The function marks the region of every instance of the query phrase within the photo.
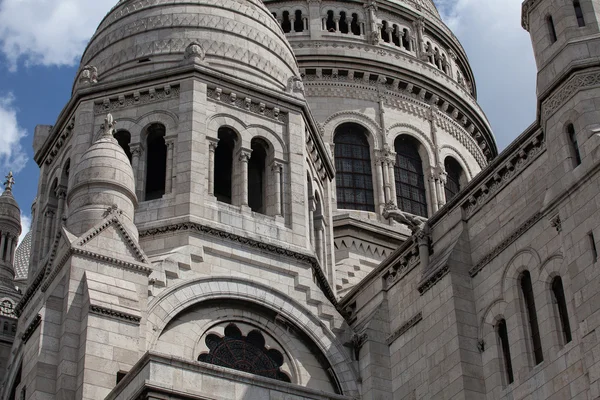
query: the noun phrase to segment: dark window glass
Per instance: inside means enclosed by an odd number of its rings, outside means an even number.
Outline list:
[[[132,158],[132,156],[130,148],[131,136],[129,132],[125,131],[118,131],[114,136],[117,141],[119,145],[124,151],[128,158],[131,164]]]
[[[349,28],[348,23],[346,16],[346,13],[342,11],[341,13],[340,11],[340,17],[339,24],[340,32],[343,33],[347,34],[349,32]]]
[[[419,143],[411,137],[406,135],[400,135],[395,142],[395,150],[397,154],[395,169],[396,193],[398,206],[401,210],[419,216],[427,217],[427,205],[424,179],[422,161],[418,151]]]
[[[566,302],[562,280],[560,277],[555,277],[552,282],[552,291],[554,300],[556,305],[557,305],[558,313],[562,330],[564,342],[565,344],[571,342],[572,336],[568,315],[567,307]]]
[[[353,15],[352,13],[351,30],[354,35],[359,35],[361,34],[360,27],[358,20],[358,16],[355,12]]]
[[[397,25],[393,25],[392,34],[392,41],[396,46],[400,47],[401,45],[401,40],[399,34],[399,29]]]
[[[304,23],[301,10],[296,10],[295,12],[294,31],[297,32],[302,32],[304,29]]]
[[[384,42],[390,42],[390,36],[388,32],[388,25],[387,21],[383,21],[381,27],[381,37]]]
[[[447,202],[451,200],[461,189],[460,184],[460,180],[462,173],[462,169],[459,163],[454,159],[450,157],[446,157],[444,164],[447,177],[445,188],[445,194]]]
[[[165,193],[166,167],[167,150],[165,140],[165,136],[166,132],[165,127],[161,124],[153,124],[148,128],[147,145],[146,174],[146,193],[145,200],[160,199]]]
[[[337,200],[338,208],[343,209],[351,209],[365,211],[375,211],[372,178],[370,154],[370,149],[365,129],[355,124],[343,124],[336,131],[334,140],[335,146],[336,179],[337,195]]]
[[[522,273],[520,280],[520,284],[525,306],[530,329],[531,341],[536,365],[541,363],[543,360],[543,355],[540,335],[535,304],[532,283],[530,273],[526,271]]]
[[[574,7],[575,13],[579,27],[584,27],[585,25],[585,21],[582,9],[579,1],[574,1],[573,5]]]
[[[252,152],[248,167],[248,204],[252,211],[264,214],[266,212],[265,205],[265,194],[266,190],[265,186],[266,182],[265,177],[265,170],[268,145],[264,141],[257,139],[253,139],[251,143]]]
[[[408,51],[410,51],[410,40],[409,33],[408,29],[403,29],[404,34],[402,37],[402,46]]]
[[[331,10],[327,12],[327,16],[328,16],[326,23],[326,30],[329,32],[336,32],[336,25],[334,19],[334,14]]]
[[[557,41],[557,37],[555,27],[552,16],[548,16],[546,20],[547,22],[549,32],[551,43],[553,43]]]
[[[579,149],[578,144],[576,133],[573,124],[569,124],[567,127],[567,131],[571,147],[572,154],[575,162],[575,166],[576,166],[580,165],[582,161]]]
[[[289,13],[288,11],[284,11],[283,14],[283,18],[281,27],[285,34],[290,32],[292,27],[291,22],[289,17]]]
[[[224,127],[219,129],[218,134],[219,141],[215,153],[214,184],[214,194],[217,198],[217,200],[225,203],[232,204],[232,184],[233,162],[233,153],[237,136],[235,132],[229,128]]]
[[[506,321],[503,319],[498,322],[497,327],[497,332],[502,352],[503,358],[503,363],[504,369],[508,383],[509,384],[514,383],[514,378],[510,351]]]

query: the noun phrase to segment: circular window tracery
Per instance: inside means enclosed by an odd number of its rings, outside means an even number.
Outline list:
[[[262,333],[258,329],[254,329],[244,336],[236,324],[230,323],[225,329],[223,338],[216,334],[207,334],[205,341],[209,351],[199,355],[198,361],[249,373],[286,382],[291,382],[290,377],[280,369],[284,362],[284,358],[281,352],[273,348],[267,349],[265,346],[265,339]]]

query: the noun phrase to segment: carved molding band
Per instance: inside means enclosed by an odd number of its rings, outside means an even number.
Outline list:
[[[166,86],[148,89],[144,91],[137,91],[119,95],[114,98],[107,98],[100,102],[94,103],[94,115],[103,115],[120,109],[147,104],[173,98],[179,98],[180,93],[180,89],[179,85],[171,87],[170,85],[166,85]]]
[[[470,276],[474,277],[489,263],[516,240],[527,231],[540,220],[542,219],[542,213],[537,213],[521,225],[489,253],[485,256],[472,268],[469,271]]]
[[[209,88],[207,91],[207,97],[213,100],[260,115],[264,117],[281,123],[287,123],[287,113],[281,112],[278,107],[268,106],[265,103],[253,101],[251,98],[239,96],[233,92],[225,92],[220,88]]]
[[[422,295],[430,289],[441,280],[449,273],[449,267],[447,264],[442,267],[438,269],[434,272],[430,274],[419,284],[418,289],[419,293]]]
[[[121,312],[111,309],[100,306],[94,305],[90,305],[90,313],[108,317],[134,323],[139,325],[141,318],[137,316],[123,312]]]
[[[391,335],[387,338],[386,342],[388,346],[392,344],[396,340],[404,334],[413,327],[417,325],[423,319],[422,312],[421,311],[404,324]]]
[[[54,160],[58,155],[61,149],[68,141],[73,132],[75,124],[75,119],[73,116],[68,124],[56,138],[45,160],[44,161],[47,165],[51,165]],[[50,137],[54,136],[51,133],[49,136]]]
[[[40,325],[42,318],[40,314],[37,314],[36,316],[26,329],[21,338],[24,345],[29,340],[39,325]]]
[[[555,113],[555,111],[567,102],[579,89],[597,86],[600,86],[600,71],[593,71],[595,72],[582,73],[573,75],[573,76],[558,88],[556,92],[542,103],[542,116],[545,118]]]

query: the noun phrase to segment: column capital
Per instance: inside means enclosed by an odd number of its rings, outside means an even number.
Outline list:
[[[242,148],[238,151],[238,157],[239,161],[247,163],[250,160],[252,152],[252,149]]]
[[[276,160],[274,161],[273,161],[271,165],[271,169],[273,172],[277,172],[281,173],[283,168],[284,163]]]
[[[129,145],[130,151],[133,157],[134,156],[140,156],[143,154],[144,148],[142,144],[143,143],[134,143]]]
[[[218,146],[220,139],[217,138],[207,137],[207,139],[209,146],[209,150],[214,152]]]
[[[57,198],[61,199],[65,199],[66,197],[67,191],[67,187],[63,185],[58,185],[58,186],[55,191]]]

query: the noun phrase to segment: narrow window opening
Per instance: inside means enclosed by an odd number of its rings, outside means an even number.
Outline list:
[[[511,357],[508,336],[506,321],[503,319],[498,322],[497,327],[497,332],[500,345],[502,351],[503,361],[503,365],[506,379],[509,385],[514,382],[514,378]]]
[[[567,127],[567,131],[568,137],[570,144],[572,156],[574,160],[574,165],[575,167],[581,164],[582,162],[578,144],[576,132],[573,124],[569,124]]]
[[[548,16],[546,19],[546,20],[548,27],[551,43],[555,43],[557,41],[557,37],[555,27],[552,16]]]
[[[340,11],[340,17],[339,26],[340,32],[345,34],[349,33],[349,29],[348,22],[346,16],[346,12],[342,11],[341,13]]]
[[[284,11],[283,14],[283,18],[281,27],[284,32],[285,33],[289,33],[291,30],[291,24],[288,11]]]
[[[126,375],[127,375],[127,371],[118,371],[116,377],[116,384],[119,384]]]
[[[130,148],[131,136],[129,132],[127,131],[118,131],[114,136],[117,141],[119,145],[124,151],[126,155],[130,162],[131,164],[132,158],[132,154]]]
[[[303,32],[304,28],[304,23],[303,19],[302,12],[301,10],[296,10],[295,12],[294,31],[297,32]]]
[[[355,13],[353,13],[352,16],[351,26],[351,30],[354,35],[359,35],[361,34],[360,30],[360,26],[358,20],[358,15]]]
[[[429,63],[433,64],[434,62],[433,46],[432,45],[430,42],[427,42],[426,52],[428,56],[428,59]]]
[[[552,289],[553,297],[554,301],[557,306],[560,323],[560,327],[563,335],[564,344],[570,343],[572,339],[572,336],[568,314],[567,306],[564,291],[562,280],[560,277],[555,277],[552,282]]]
[[[214,188],[214,193],[218,201],[223,202],[228,204],[232,204],[232,186],[233,164],[233,155],[236,143],[237,134],[232,129],[225,127],[218,129],[218,136],[219,140],[218,145],[215,151]]]
[[[381,37],[384,42],[389,43],[390,41],[390,36],[388,30],[388,25],[387,21],[382,21],[381,32]]]
[[[402,46],[408,51],[410,51],[410,38],[408,29],[404,28],[406,29],[403,29],[403,33],[404,33],[402,37]]]
[[[248,167],[248,204],[252,211],[264,214],[266,214],[265,196],[266,192],[266,178],[265,173],[268,148],[268,144],[262,140],[258,139],[253,139],[251,143],[252,152]]]
[[[451,157],[447,157],[444,162],[445,171],[447,175],[446,180],[445,188],[446,202],[448,202],[455,196],[460,192],[461,188],[460,180],[463,173],[462,167],[460,165],[455,159]]]
[[[349,209],[365,211],[375,211],[370,152],[370,147],[367,138],[367,131],[359,125],[351,123],[345,123],[338,127],[334,136],[335,152],[337,204],[339,209]]]
[[[140,59],[138,62],[139,64],[144,63],[150,62],[152,60],[149,58],[142,58],[144,59]]]
[[[395,141],[396,159],[396,164],[394,168],[395,174],[397,204],[400,209],[411,214],[420,216],[427,217],[427,206],[424,175],[423,170],[422,160],[418,150],[420,145],[418,141],[410,136],[406,135],[399,135]]]
[[[336,32],[336,25],[334,19],[334,12],[330,10],[330,11],[327,12],[328,17],[326,23],[326,28],[328,32]]]
[[[595,239],[593,232],[590,232],[588,235],[590,242],[591,249],[593,260],[594,263],[598,261],[598,254]]]
[[[2,251],[2,255],[1,259],[4,261],[10,261],[10,257],[8,248],[8,244],[9,240],[8,241],[9,236],[7,235],[5,242],[4,240],[4,245]]]
[[[529,271],[525,271],[521,274],[520,283],[522,293],[529,325],[535,363],[537,365],[543,362],[543,355],[540,335],[536,309],[531,278]]]
[[[165,140],[166,130],[163,124],[154,123],[148,128],[147,145],[146,174],[146,183],[145,187],[146,193],[145,200],[152,200],[161,198],[165,194],[167,151]]]
[[[585,21],[582,9],[579,1],[574,1],[573,5],[574,7],[575,13],[579,27],[584,27],[585,25]]]
[[[399,34],[399,29],[397,25],[393,25],[392,34],[392,41],[396,47],[397,46],[400,47],[401,45],[401,40]]]

